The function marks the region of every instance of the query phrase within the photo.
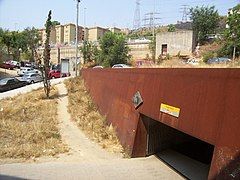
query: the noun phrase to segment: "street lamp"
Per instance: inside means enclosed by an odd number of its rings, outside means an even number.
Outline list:
[[[75,69],[75,74],[77,77],[77,65],[78,51],[78,23],[79,9],[79,3],[82,1],[80,0],[75,0],[77,1],[77,5],[76,6],[77,10],[76,25],[76,54]]]

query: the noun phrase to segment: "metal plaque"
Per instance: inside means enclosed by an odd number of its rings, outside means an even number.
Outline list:
[[[139,91],[137,91],[133,97],[132,100],[133,103],[136,110],[143,102],[143,100]]]
[[[160,108],[160,112],[161,112],[171,115],[175,117],[179,117],[180,112],[180,108],[175,107],[165,104],[161,103]]]

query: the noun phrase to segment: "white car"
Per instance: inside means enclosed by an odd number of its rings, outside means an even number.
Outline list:
[[[25,81],[29,83],[29,84],[33,84],[34,83],[43,81],[43,78],[40,74],[36,73],[26,73],[28,74],[24,74],[21,78],[20,80],[23,81]]]
[[[98,69],[101,68],[99,69],[103,68],[103,66],[97,65],[98,66],[94,66],[93,69]]]
[[[39,70],[28,67],[21,67],[19,71],[17,71],[17,74],[20,76],[22,76],[27,73],[39,73],[40,75],[40,71]]]
[[[116,64],[111,67],[113,68],[132,68],[128,65],[124,64]]]

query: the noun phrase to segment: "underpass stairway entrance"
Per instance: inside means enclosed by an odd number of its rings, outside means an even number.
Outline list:
[[[163,161],[168,165],[180,173],[185,177],[191,179],[207,179],[210,167],[214,149],[214,146],[198,139],[175,129],[164,124],[151,118],[141,114],[140,120],[143,124],[145,129],[146,135],[146,156],[154,155],[158,158]]]

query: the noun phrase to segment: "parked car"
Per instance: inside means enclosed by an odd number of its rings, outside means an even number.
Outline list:
[[[13,70],[16,66],[12,64],[9,62],[5,62],[1,64],[0,65],[1,68]]]
[[[208,64],[218,64],[227,63],[231,62],[231,59],[224,57],[214,57],[216,58],[212,58],[207,61]]]
[[[41,75],[41,71],[37,69],[32,69],[32,70],[24,72],[24,76],[26,74],[32,73],[36,73]]]
[[[22,76],[27,73],[37,73],[41,74],[41,72],[39,70],[28,67],[21,67],[19,71],[17,71],[17,74],[20,76]]]
[[[15,78],[5,78],[1,80],[0,81],[0,92],[4,92],[10,90],[22,87],[28,84],[26,81],[21,81]]]
[[[111,67],[113,68],[132,68],[128,65],[124,64],[116,64]]]
[[[94,66],[93,69],[96,69],[103,68],[103,66],[97,65],[98,66]]]
[[[43,78],[40,74],[36,73],[26,73],[28,74],[24,74],[20,80],[23,81],[25,81],[29,83],[29,84],[33,84],[34,83],[43,81]]]
[[[62,74],[60,70],[50,70],[49,73],[49,78],[51,79],[55,78],[66,77],[72,75],[69,73],[64,73]]]
[[[25,67],[32,67],[32,63],[29,62],[25,62]]]
[[[9,62],[15,66],[15,68],[20,68],[20,63],[17,61],[12,60]]]

